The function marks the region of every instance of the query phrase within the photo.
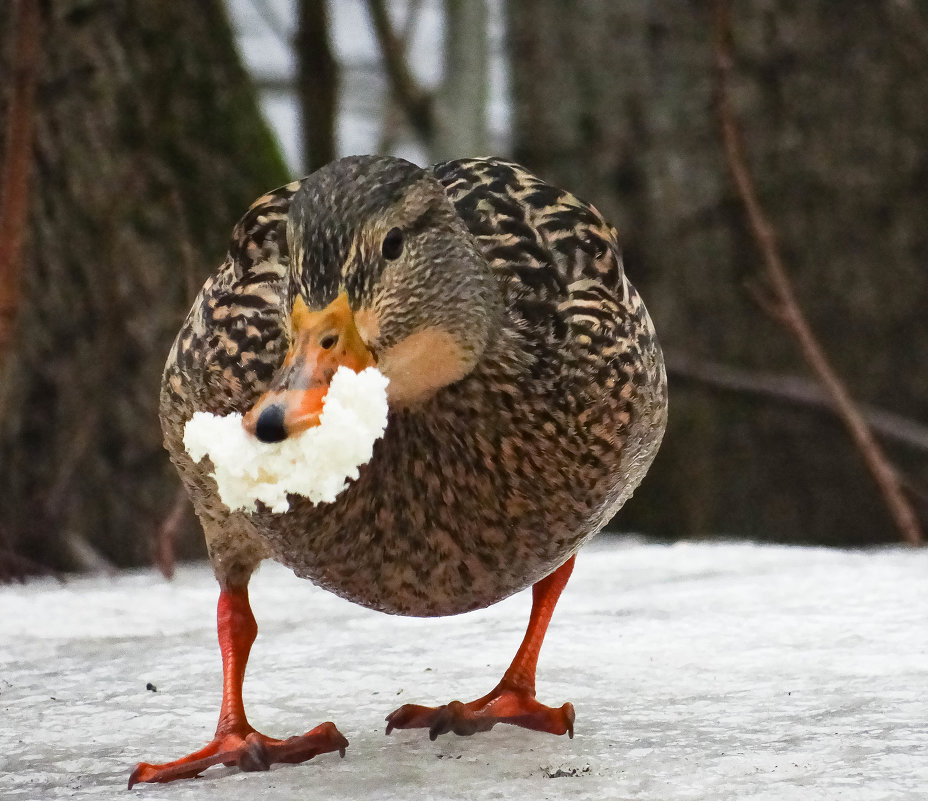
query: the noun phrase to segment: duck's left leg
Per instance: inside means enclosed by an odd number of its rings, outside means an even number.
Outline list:
[[[445,732],[467,735],[491,729],[496,723],[507,723],[559,735],[566,733],[572,738],[575,715],[573,704],[566,703],[559,708],[548,707],[535,700],[535,674],[540,649],[557,601],[573,570],[575,557],[571,557],[566,563],[533,586],[533,605],[525,637],[513,661],[500,682],[489,694],[468,703],[453,701],[441,707],[428,707],[411,704],[403,705],[387,717],[387,735],[394,729],[429,728],[432,741]]]

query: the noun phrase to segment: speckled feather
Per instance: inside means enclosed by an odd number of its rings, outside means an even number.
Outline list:
[[[357,603],[388,612],[415,615],[454,614],[491,604],[533,583],[559,566],[610,519],[641,481],[659,446],[666,420],[666,380],[662,357],[645,305],[624,275],[615,231],[590,204],[544,182],[517,165],[493,158],[446,162],[423,170],[397,159],[357,157],[261,197],[236,226],[226,263],[205,283],[172,348],[164,374],[161,409],[166,444],[200,515],[219,582],[240,582],[263,557],[272,556],[306,578]],[[347,285],[356,304],[371,296],[380,278],[358,232],[388,204],[414,204],[422,186],[434,187],[437,180],[453,207],[490,267],[502,306],[486,313],[494,321],[478,361],[469,373],[419,405],[391,410],[387,430],[359,477],[331,504],[314,505],[293,495],[289,514],[229,514],[218,498],[207,464],[193,465],[181,443],[184,424],[197,409],[219,414],[247,410],[267,387],[288,348],[288,310],[297,291],[319,308]],[[422,293],[447,294],[448,315],[455,313],[453,255],[460,242],[440,242],[448,262],[437,265],[431,285],[408,287],[408,311],[413,314]]]

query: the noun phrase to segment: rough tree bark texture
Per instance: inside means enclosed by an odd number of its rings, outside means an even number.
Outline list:
[[[258,112],[255,96],[239,62],[221,2],[167,3],[60,0],[45,5],[37,94],[30,218],[24,251],[23,300],[14,347],[0,369],[0,560],[22,557],[57,568],[84,567],[98,556],[117,565],[148,561],[153,533],[172,508],[177,483],[162,447],[156,412],[160,373],[168,348],[197,288],[222,257],[232,225],[255,196],[287,179],[279,152]],[[0,76],[6,72],[11,50],[9,3],[0,5]],[[199,537],[190,525],[186,552],[199,547]]]
[[[746,0],[733,5],[735,48],[733,97],[763,204],[777,228],[799,301],[854,398],[918,420],[928,419],[928,339],[928,192],[928,116],[928,3]],[[712,103],[711,20],[707,3],[614,3],[607,0],[509,0],[517,158],[597,203],[615,220],[623,237],[628,272],[647,300],[666,349],[678,359],[797,374],[804,372],[793,341],[754,302],[762,290],[760,258],[732,195]],[[897,533],[859,456],[836,420],[813,411],[802,412],[693,385],[671,375],[671,413],[667,437],[650,476],[624,514],[620,525],[668,535],[747,534],[785,539],[859,543],[897,539]],[[890,453],[916,486],[928,486],[925,455],[896,447]]]

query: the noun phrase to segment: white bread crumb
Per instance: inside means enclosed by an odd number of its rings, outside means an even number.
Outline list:
[[[262,443],[242,427],[242,414],[235,413],[222,417],[205,412],[196,412],[186,424],[183,439],[186,450],[196,463],[209,455],[214,467],[214,476],[222,502],[231,510],[256,511],[255,501],[260,500],[276,514],[289,511],[288,493],[302,495],[314,503],[332,502],[347,485],[347,480],[359,477],[358,467],[368,462],[372,455],[374,442],[383,435],[387,422],[386,377],[374,367],[358,373],[342,366],[336,371],[325,397],[319,424],[278,443]]]

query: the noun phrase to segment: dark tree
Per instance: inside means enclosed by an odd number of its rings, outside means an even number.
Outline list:
[[[775,393],[737,393],[705,379],[713,372],[695,368],[722,365],[743,375],[808,375],[793,340],[763,308],[762,262],[730,183],[713,103],[711,17],[707,3],[614,3],[607,0],[508,0],[515,108],[516,157],[549,178],[561,182],[602,207],[619,227],[624,243],[627,269],[646,299],[671,362],[670,422],[662,451],[637,497],[623,512],[622,526],[668,535],[745,534],[787,540],[864,543],[899,538],[871,477],[841,425],[821,407],[792,405]],[[928,129],[928,3],[753,2],[732,3],[734,46],[733,99],[762,203],[776,227],[798,300],[854,398],[917,421],[928,419],[928,361],[915,356],[928,350],[928,194],[926,190]],[[895,446],[890,453],[916,489],[928,485],[926,451]]]
[[[312,172],[333,160],[337,156],[335,139],[338,87],[338,67],[330,46],[330,23],[326,0],[299,0],[297,8],[297,29],[295,42],[297,69],[297,89],[300,109],[305,173]]]
[[[104,561],[125,565],[149,560],[154,532],[171,509],[178,484],[162,448],[157,416],[159,377],[168,349],[197,288],[223,255],[232,225],[256,195],[288,179],[277,146],[259,114],[254,91],[239,61],[222,2],[168,3],[59,0],[42,6],[35,98],[28,218],[21,267],[21,302],[11,348],[0,357],[0,566],[10,570],[30,564],[69,569]],[[12,3],[0,4],[0,74],[7,75],[15,56]],[[0,132],[7,129],[8,95],[0,108]],[[185,542],[187,552],[201,547],[196,535]]]

